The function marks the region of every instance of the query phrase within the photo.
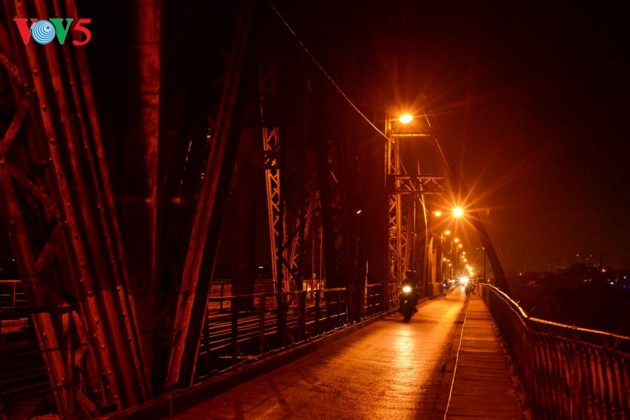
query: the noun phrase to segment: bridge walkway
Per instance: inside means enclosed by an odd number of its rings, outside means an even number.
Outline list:
[[[457,359],[446,418],[451,419],[471,419],[475,418],[484,419],[492,418],[503,419],[521,419],[527,417],[521,408],[519,400],[518,383],[515,377],[511,375],[505,352],[497,336],[495,328],[487,308],[480,297],[475,294],[470,296],[461,334],[461,344],[456,355]]]
[[[483,302],[475,295],[467,299],[457,288],[445,299],[439,298],[420,304],[418,312],[407,325],[402,322],[400,314],[394,313],[324,346],[317,346],[305,356],[218,393],[204,396],[203,401],[170,417],[185,420],[210,419],[420,419],[490,418],[523,419],[524,415],[519,404],[505,355]]]

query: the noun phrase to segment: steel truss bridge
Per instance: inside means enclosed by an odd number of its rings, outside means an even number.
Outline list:
[[[16,281],[0,280],[0,348],[2,352],[0,405],[47,392],[60,418],[82,418],[118,413],[208,379],[235,366],[396,308],[399,284],[408,271],[416,274],[422,299],[437,296],[447,275],[444,260],[448,251],[432,220],[431,208],[444,208],[463,188],[462,182],[446,162],[427,116],[420,113],[410,126],[400,126],[393,113],[411,98],[405,77],[410,66],[393,46],[387,57],[389,85],[380,88],[389,105],[370,106],[360,90],[366,88],[351,75],[365,66],[362,48],[337,28],[328,8],[316,2],[216,1],[192,5],[154,0],[87,5],[73,0],[4,0],[0,15],[0,256],[16,260]],[[528,392],[540,413],[607,413],[617,418],[629,417],[628,399],[628,354],[618,348],[625,339],[612,337],[605,348],[593,343],[581,347],[582,338],[528,332],[531,323],[509,299],[506,279],[480,217],[471,209],[470,220],[492,267],[496,287],[483,292],[502,332],[524,366],[533,359],[542,366],[528,377]],[[43,19],[50,16],[92,18],[88,45],[25,43],[14,17]],[[442,173],[425,173],[412,144],[423,141],[440,151]],[[527,333],[542,351],[528,354]],[[20,368],[9,357],[30,361]],[[561,358],[570,347],[572,364]],[[262,259],[269,273],[256,269]],[[579,381],[568,373],[579,371]]]

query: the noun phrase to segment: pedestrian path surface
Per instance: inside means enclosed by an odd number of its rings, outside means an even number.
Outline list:
[[[461,344],[458,353],[453,385],[446,418],[451,419],[461,418],[470,419],[478,418],[483,419],[493,418],[504,419],[520,419],[524,418],[513,384],[513,379],[508,369],[506,356],[498,338],[488,310],[479,296],[475,294],[470,297],[466,315],[464,321]]]
[[[371,324],[325,346],[319,347],[304,357],[215,395],[208,395],[207,400],[177,415],[178,419],[443,419],[448,406],[448,418],[477,416],[486,418],[503,414],[511,418],[521,418],[517,400],[513,392],[507,365],[487,312],[480,299],[472,297],[467,318],[465,296],[458,290],[443,298],[432,300],[419,306],[419,310],[409,323],[403,323],[401,314],[394,314]],[[479,395],[490,393],[507,397],[496,401],[496,408],[486,400],[470,402]],[[507,398],[511,394],[514,404],[508,411]],[[479,412],[479,407],[488,410],[485,417]],[[487,356],[491,367],[483,368]],[[459,367],[455,367],[459,349]],[[454,371],[456,379],[451,393]]]

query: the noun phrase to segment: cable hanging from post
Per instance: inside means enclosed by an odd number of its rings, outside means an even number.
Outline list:
[[[376,126],[358,107],[348,96],[311,52],[277,8],[271,0],[266,0],[267,3],[283,24],[296,40],[300,46],[326,78],[352,108],[379,134],[386,140],[389,140],[385,133]]]

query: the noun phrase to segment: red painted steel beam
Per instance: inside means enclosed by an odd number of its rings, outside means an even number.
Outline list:
[[[31,305],[51,308],[50,314],[34,315],[38,337],[51,373],[51,382],[57,394],[57,404],[63,416],[78,416],[79,411],[96,415],[100,410],[130,406],[146,399],[149,392],[139,351],[137,330],[126,288],[126,275],[102,150],[85,58],[69,45],[21,46],[15,33],[13,37],[19,64],[6,67],[14,80],[25,80],[18,85],[34,92],[26,126],[21,131],[20,145],[5,137],[2,146],[3,157],[2,192],[6,206],[2,210],[2,218],[16,231],[12,243]],[[27,7],[23,2],[6,3],[7,15],[23,17],[76,14],[72,1],[35,1]],[[32,198],[26,202],[15,194],[17,188],[29,192]],[[34,246],[33,240],[46,241],[40,251]],[[25,120],[20,107],[13,121]],[[72,372],[85,369],[78,377]],[[42,228],[52,224],[50,233]],[[16,69],[24,76],[16,79]],[[19,159],[20,155],[28,156],[32,159]],[[16,103],[21,103],[14,90]],[[37,213],[40,206],[46,213]],[[59,312],[54,307],[67,308]]]
[[[156,345],[156,315],[161,309],[156,307],[158,285],[158,210],[161,197],[158,192],[161,84],[162,65],[160,56],[161,38],[161,0],[129,1],[126,11],[134,28],[127,49],[126,77],[134,82],[129,84],[126,94],[129,99],[128,113],[125,117],[122,147],[122,181],[118,203],[120,210],[120,226],[128,268],[130,293],[133,299],[141,336],[143,358],[149,377],[154,360],[154,352]]]
[[[89,128],[92,141],[85,145],[86,151],[91,152],[89,159],[91,163],[93,179],[103,185],[102,189],[95,189],[99,196],[99,217],[104,230],[104,239],[107,245],[109,261],[114,267],[115,294],[120,308],[127,312],[128,316],[123,316],[122,325],[127,337],[134,337],[129,342],[134,360],[135,370],[135,374],[140,380],[141,386],[144,390],[143,398],[150,396],[151,392],[149,365],[142,355],[136,307],[129,293],[129,277],[116,208],[106,161],[99,121],[95,105],[95,100],[86,55],[83,49],[74,50],[79,82],[73,85],[80,87],[80,91],[75,93],[75,99],[83,95],[86,117],[83,121]],[[64,0],[66,9],[71,16],[79,16],[74,0]],[[88,138],[84,133],[84,138]]]
[[[132,375],[140,360],[128,352],[127,343],[137,338],[125,336],[118,326],[120,319],[127,317],[128,311],[124,309],[119,314],[110,280],[111,268],[101,238],[104,233],[97,216],[87,204],[93,201],[93,188],[99,189],[88,174],[93,168],[86,171],[83,161],[85,158],[83,142],[90,142],[87,138],[80,139],[81,134],[87,136],[86,132],[77,126],[73,116],[77,111],[71,102],[71,98],[76,98],[76,91],[72,92],[73,83],[76,78],[72,69],[69,46],[62,47],[63,61],[54,48],[45,48],[46,59],[51,71],[49,80],[42,82],[43,77],[35,77],[35,87],[40,100],[50,97],[57,112],[53,117],[42,108],[43,121],[50,136],[50,150],[55,166],[68,172],[69,177],[60,177],[58,182],[61,198],[66,204],[66,217],[71,231],[74,256],[78,265],[79,282],[83,283],[87,289],[86,304],[86,315],[92,331],[96,331],[99,336],[100,350],[99,354],[103,369],[107,372],[118,370],[118,380],[121,388],[120,394],[114,397],[119,407],[136,404],[144,399],[147,391],[143,380]],[[69,165],[64,163],[63,151],[56,147],[56,136],[66,141]],[[42,0],[35,4],[38,16],[46,16],[50,14],[49,9]],[[32,69],[42,66],[33,53],[33,49],[26,48]],[[68,86],[62,76],[64,69],[70,82],[71,90],[67,90]],[[58,2],[54,1],[53,8],[59,10]],[[93,266],[88,269],[88,260]],[[97,205],[102,208],[102,202]],[[71,178],[73,185],[69,184]]]
[[[174,322],[175,336],[171,348],[165,387],[188,386],[192,383],[208,299],[210,279],[199,279],[201,269],[205,256],[207,264],[214,266],[223,212],[226,203],[229,181],[232,174],[234,159],[240,131],[240,119],[244,112],[247,83],[242,75],[243,71],[249,67],[246,62],[249,57],[247,53],[252,34],[252,23],[254,19],[256,1],[252,0],[242,6],[231,58],[224,85],[217,121],[217,130],[212,140],[210,156],[207,161],[204,180],[200,191],[182,277]]]

